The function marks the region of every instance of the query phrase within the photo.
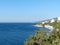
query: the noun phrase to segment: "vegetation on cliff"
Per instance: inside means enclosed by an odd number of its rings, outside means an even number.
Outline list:
[[[60,45],[60,22],[56,23],[58,22],[53,22],[55,23],[49,23],[49,24],[54,26],[54,28],[52,32],[51,32],[47,35],[45,31],[42,29],[36,32],[34,36],[31,35],[29,39],[24,42],[25,45]]]

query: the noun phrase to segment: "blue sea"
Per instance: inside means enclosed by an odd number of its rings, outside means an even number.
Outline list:
[[[36,24],[34,23],[0,23],[0,45],[24,45],[24,41],[29,38],[30,35],[34,35],[35,34],[35,30],[40,30],[40,28],[33,26]]]

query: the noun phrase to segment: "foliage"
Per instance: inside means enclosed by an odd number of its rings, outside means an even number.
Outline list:
[[[45,31],[42,29],[36,32],[34,36],[31,35],[29,39],[25,41],[25,45],[60,45],[60,23],[55,22],[53,23],[48,23],[54,25],[55,28],[54,29],[48,36]],[[56,30],[59,29],[58,31]]]

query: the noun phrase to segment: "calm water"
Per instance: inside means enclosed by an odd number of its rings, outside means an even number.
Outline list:
[[[34,26],[33,27],[34,23],[0,23],[0,45],[24,45],[24,41],[28,38],[30,38],[28,37],[32,34],[33,35],[36,33],[33,31],[41,29],[39,28],[38,28]],[[45,29],[45,28],[44,27],[44,29]],[[47,31],[47,30],[46,29],[46,31]]]
[[[30,34],[34,35],[34,31],[37,30],[39,30],[39,28],[32,26],[35,24],[31,23],[0,23],[0,45],[24,45],[24,41],[28,38],[29,38]]]

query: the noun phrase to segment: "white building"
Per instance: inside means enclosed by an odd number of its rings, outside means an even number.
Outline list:
[[[41,23],[43,24],[48,23],[50,21],[45,21],[43,22]]]
[[[45,22],[42,22],[43,25]]]
[[[52,23],[55,22],[54,18],[53,20],[52,18],[50,22]]]
[[[60,17],[58,17],[57,20],[60,21]]]
[[[57,22],[60,22],[60,17],[58,17],[57,20]]]

